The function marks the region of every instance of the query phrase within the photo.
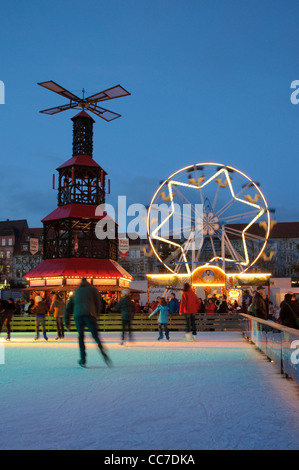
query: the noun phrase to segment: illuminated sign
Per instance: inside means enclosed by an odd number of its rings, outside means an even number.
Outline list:
[[[225,286],[225,272],[220,268],[216,266],[212,266],[206,265],[207,266],[202,266],[194,270],[192,274],[192,286]]]

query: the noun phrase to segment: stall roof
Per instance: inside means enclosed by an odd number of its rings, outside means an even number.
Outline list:
[[[124,278],[129,280],[133,280],[133,277],[121,266],[116,261],[109,259],[77,258],[63,258],[59,259],[52,259],[43,261],[26,274],[25,278],[31,280],[29,279],[52,277],[62,277],[97,278]]]

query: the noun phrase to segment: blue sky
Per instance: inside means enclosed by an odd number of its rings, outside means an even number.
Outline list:
[[[54,116],[39,114],[40,110],[66,103],[65,99],[38,86],[37,82],[53,80],[76,94],[80,94],[83,87],[91,94],[119,84],[131,92],[131,96],[106,102],[105,107],[123,115],[109,124],[97,117],[94,129],[94,158],[110,174],[112,195],[107,197],[107,202],[114,204],[118,195],[126,195],[129,202],[148,204],[160,181],[184,166],[204,161],[215,161],[236,167],[260,184],[271,208],[275,208],[278,221],[299,221],[298,191],[299,107],[290,103],[291,81],[299,79],[298,28],[299,3],[293,0],[250,0],[246,1],[234,0],[141,0],[31,1],[23,2],[12,0],[1,4],[1,30],[0,79],[5,83],[5,104],[0,106],[1,159],[0,220],[27,218],[30,226],[41,226],[40,220],[57,207],[57,194],[52,189],[52,175],[57,167],[72,156],[72,117],[77,111],[67,111]]]

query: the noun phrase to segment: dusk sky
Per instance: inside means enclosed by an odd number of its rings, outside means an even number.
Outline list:
[[[94,116],[94,158],[108,173],[111,180],[111,194],[106,201],[114,205],[118,195],[126,195],[129,203],[148,204],[160,182],[184,166],[206,161],[226,164],[237,168],[259,183],[270,207],[276,209],[277,221],[299,221],[298,191],[299,187],[298,157],[299,151],[299,105],[291,104],[291,83],[299,78],[298,28],[299,2],[294,0],[144,0],[28,1],[10,0],[1,3],[1,56],[0,79],[5,85],[5,104],[0,104],[1,160],[1,205],[0,220],[26,218],[30,227],[41,227],[40,220],[57,207],[57,192],[52,190],[52,175],[57,167],[72,156],[72,118],[78,111],[71,110],[52,116],[40,114],[40,110],[67,103],[66,99],[36,84],[51,79],[81,97],[82,88],[90,95],[120,83],[132,96],[104,102],[103,106],[123,116],[109,123]]]

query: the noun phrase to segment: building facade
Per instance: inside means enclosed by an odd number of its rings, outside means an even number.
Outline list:
[[[28,227],[27,220],[8,220],[4,221],[0,221],[0,288],[6,287],[14,278],[14,260],[15,250],[19,243],[24,232]]]
[[[292,278],[292,282],[299,282],[299,222],[281,222],[273,225],[268,241],[266,249],[253,268],[253,272],[262,272],[271,273],[273,278]],[[160,263],[152,252],[150,245],[147,239],[141,239],[139,238],[133,239],[129,237],[129,251],[124,261],[119,255],[119,263],[133,275],[135,280],[146,280],[146,274],[150,273],[154,274],[166,271],[161,263]],[[157,252],[160,253],[168,248],[166,244],[159,244],[157,241],[156,248]],[[239,240],[233,240],[232,243],[236,249],[240,251]],[[207,252],[205,254],[207,262],[212,257],[213,253]],[[261,230],[257,223],[256,228],[257,234]]]
[[[26,228],[23,232],[19,242],[16,247],[14,253],[13,260],[12,279],[14,284],[19,285],[27,285],[27,281],[23,278],[28,272],[40,263],[42,259],[43,245],[43,228]]]

